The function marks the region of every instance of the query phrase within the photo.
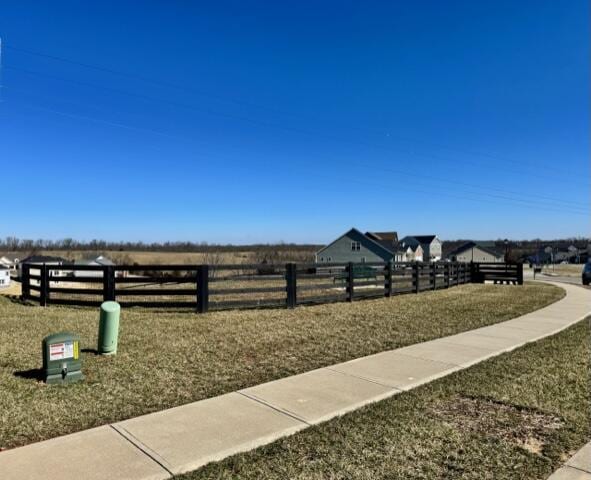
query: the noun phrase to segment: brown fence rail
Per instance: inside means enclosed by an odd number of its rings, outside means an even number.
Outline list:
[[[123,306],[136,306],[192,309],[202,313],[212,310],[265,307],[282,307],[292,308],[302,304],[315,304],[383,297],[446,288],[473,282],[480,283],[487,281],[518,284],[523,284],[523,264],[438,262],[432,263],[409,262],[403,263],[384,263],[300,264],[290,263],[283,265],[253,264],[223,265],[166,265],[92,266],[33,264],[22,264],[22,299],[38,302],[42,307],[50,304],[63,305],[96,306],[107,300],[116,300]]]

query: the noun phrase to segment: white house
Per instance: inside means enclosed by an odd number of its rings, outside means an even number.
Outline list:
[[[74,262],[75,266],[79,265],[80,266],[110,266],[115,265],[113,261],[102,255],[94,256],[81,259]],[[103,270],[74,270],[73,274],[76,277],[95,277],[102,278],[103,274]]]
[[[424,255],[421,245],[413,245],[415,246],[408,245],[405,249],[403,246],[404,261],[408,262],[413,261],[423,262]]]
[[[9,269],[13,268],[14,263],[9,259],[5,256],[1,256],[0,259],[0,267],[5,267]]]
[[[18,253],[7,253],[0,256],[0,266],[4,266],[8,268],[12,272],[16,272],[19,264],[21,260],[25,258],[27,255],[21,252],[22,253],[16,252]]]
[[[5,288],[9,286],[11,281],[10,275],[10,271],[7,267],[0,265],[0,289]]]

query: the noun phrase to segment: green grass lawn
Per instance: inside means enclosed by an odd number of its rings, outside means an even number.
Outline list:
[[[179,405],[362,356],[468,330],[508,319],[544,306],[562,297],[565,292],[555,286],[531,283],[521,287],[471,284],[450,289],[360,302],[286,309],[216,312],[200,316],[193,313],[132,309],[122,311],[119,353],[114,357],[99,357],[91,351],[96,348],[98,313],[95,309],[25,306],[0,297],[0,448],[8,448]],[[48,334],[65,330],[72,331],[82,336],[84,382],[66,387],[46,385],[38,380],[41,363],[41,339]]]
[[[423,479],[427,480],[440,479],[508,480],[545,479],[579,448],[591,439],[590,348],[591,340],[589,320],[585,320],[561,333],[423,386],[314,427],[248,453],[238,455],[186,475],[178,476],[176,480],[235,479],[310,479]]]

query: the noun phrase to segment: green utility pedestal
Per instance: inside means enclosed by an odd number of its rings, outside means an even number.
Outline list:
[[[81,371],[80,348],[80,340],[79,336],[66,332],[62,332],[50,335],[44,338],[42,343],[43,363],[43,377],[45,382],[49,384],[59,384],[72,383],[84,379]]]
[[[100,313],[98,339],[98,345],[97,349],[99,354],[108,355],[116,354],[117,350],[120,310],[120,306],[117,302],[111,301],[106,301],[101,304],[100,309]]]

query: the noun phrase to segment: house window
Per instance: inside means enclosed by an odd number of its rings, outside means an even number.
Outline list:
[[[351,250],[354,251],[360,251],[360,249],[361,245],[359,241],[352,241],[351,244]]]

